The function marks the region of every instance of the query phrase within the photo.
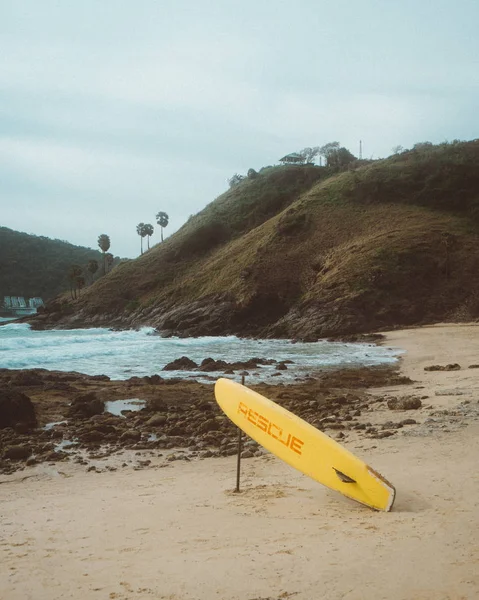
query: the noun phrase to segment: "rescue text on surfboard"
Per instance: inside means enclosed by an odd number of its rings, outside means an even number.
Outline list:
[[[248,407],[244,402],[240,402],[238,406],[238,413],[242,414],[244,418],[261,430],[287,447],[291,450],[301,456],[304,442],[291,434],[286,435],[283,429],[262,415]]]

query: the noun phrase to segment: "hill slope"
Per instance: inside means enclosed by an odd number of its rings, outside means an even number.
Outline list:
[[[96,260],[101,265],[103,260],[101,252],[84,247],[73,245],[64,241],[50,239],[46,237],[27,234],[4,227],[0,227],[0,302],[5,295],[32,297],[38,296],[46,300],[55,296],[68,289],[70,285],[68,274],[69,269],[74,263],[84,267],[91,260]]]
[[[265,169],[257,178],[243,182],[215,200],[166,241],[137,259],[120,266],[93,286],[71,307],[76,313],[65,320],[56,303],[43,324],[84,325],[98,324],[128,326],[151,324],[164,332],[185,335],[229,333],[309,338],[457,318],[475,318],[479,313],[479,288],[474,280],[479,267],[479,250],[476,220],[479,214],[479,141],[426,147],[333,176],[321,167],[280,167]]]

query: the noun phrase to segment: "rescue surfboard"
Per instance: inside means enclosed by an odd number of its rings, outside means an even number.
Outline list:
[[[386,479],[344,447],[328,436],[289,411],[256,392],[229,379],[219,378],[215,385],[215,397],[220,407],[229,418],[248,435],[268,450],[293,467],[322,484],[362,504],[377,510],[390,511],[395,500],[395,488]]]

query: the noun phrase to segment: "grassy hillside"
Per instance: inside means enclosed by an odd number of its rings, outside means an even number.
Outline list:
[[[265,169],[256,179],[246,180],[222,195],[166,241],[134,261],[124,264],[94,286],[74,306],[77,322],[125,325],[151,324],[168,333],[192,334],[231,333],[309,338],[447,319],[474,318],[479,315],[479,289],[475,280],[479,264],[478,210],[479,204],[479,141],[424,147],[336,175],[318,167],[280,167]]]
[[[68,272],[71,265],[86,266],[89,260],[96,260],[102,265],[102,253],[93,249],[73,245],[66,242],[20,232],[4,227],[0,227],[0,302],[5,295],[32,297],[38,296],[46,300],[55,296],[70,288]]]

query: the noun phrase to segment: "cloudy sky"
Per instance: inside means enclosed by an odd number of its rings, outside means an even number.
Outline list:
[[[356,154],[363,139],[363,157],[389,156],[394,145],[409,147],[419,142],[479,138],[479,1],[471,0],[168,0],[0,0],[0,225],[96,248],[98,234],[109,234],[114,255],[135,257],[141,249],[135,226],[140,222],[155,223],[155,214],[162,209],[170,215],[168,235],[226,189],[230,175],[276,163],[286,153],[336,140]],[[156,229],[151,242],[160,241]]]

